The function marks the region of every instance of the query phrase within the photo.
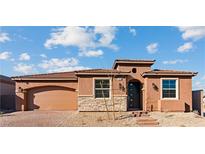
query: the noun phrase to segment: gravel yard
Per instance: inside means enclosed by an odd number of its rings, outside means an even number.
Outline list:
[[[0,115],[0,126],[3,127],[67,127],[65,126],[72,127],[129,127],[129,126],[133,127],[137,127],[137,121],[138,117],[133,117],[131,112],[123,112],[119,113],[119,112],[115,113],[117,120],[112,120],[113,116],[113,112],[109,112],[110,120],[108,118],[107,113],[103,112],[87,112],[65,111],[27,111],[25,112],[16,112]],[[170,112],[166,113],[160,112],[153,112],[149,113],[151,117],[155,119],[159,122],[159,126],[176,126],[178,127],[205,126],[205,119],[193,113],[182,113]]]
[[[187,113],[177,112],[154,112],[150,113],[150,116],[156,119],[158,119],[159,125],[159,126],[166,127],[174,126],[177,127],[205,127],[205,117],[202,117],[192,112]]]

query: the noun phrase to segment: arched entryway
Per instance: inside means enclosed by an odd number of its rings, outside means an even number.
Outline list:
[[[141,82],[137,80],[130,80],[128,83],[128,89],[127,87],[128,93],[128,105],[127,103],[128,110],[142,110],[142,106],[141,99],[142,101],[141,94]]]

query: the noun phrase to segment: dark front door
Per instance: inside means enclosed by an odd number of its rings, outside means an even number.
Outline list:
[[[128,87],[128,109],[132,110],[134,109],[139,110],[141,108],[140,105],[140,83],[138,82],[129,82]]]

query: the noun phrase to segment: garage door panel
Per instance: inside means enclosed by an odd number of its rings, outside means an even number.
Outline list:
[[[33,109],[46,110],[76,110],[77,108],[77,95],[75,91],[76,90],[60,87],[43,87],[45,88],[40,88],[31,90],[29,93],[29,103],[28,107],[31,111]]]

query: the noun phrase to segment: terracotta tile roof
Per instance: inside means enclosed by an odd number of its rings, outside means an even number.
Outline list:
[[[121,71],[109,69],[90,69],[88,70],[82,70],[70,72],[63,72],[55,73],[39,74],[28,75],[20,76],[16,76],[12,77],[12,80],[17,80],[15,81],[20,80],[77,80],[77,75],[80,74],[109,74],[113,73],[117,74],[119,73],[123,74],[125,73],[129,73],[129,71]]]
[[[78,74],[85,73],[130,73],[130,71],[120,71],[113,69],[90,69],[88,70],[84,70],[74,71]]]
[[[186,71],[174,70],[167,70],[153,69],[155,70],[148,71],[143,73],[142,76],[158,75],[180,75],[189,76],[193,76],[197,75],[197,72]]]
[[[26,79],[30,80],[35,79],[33,80],[38,80],[42,79],[43,80],[48,80],[46,79],[51,80],[77,80],[77,75],[76,77],[75,72],[58,72],[60,73],[55,73],[39,74],[28,75],[20,76],[16,76],[12,77],[12,80],[26,80]]]
[[[120,63],[122,63],[127,64],[125,63],[130,64],[147,64],[151,65],[154,64],[155,60],[147,60],[143,59],[145,60],[141,59],[117,59],[114,61],[113,68],[117,68],[115,67]]]

